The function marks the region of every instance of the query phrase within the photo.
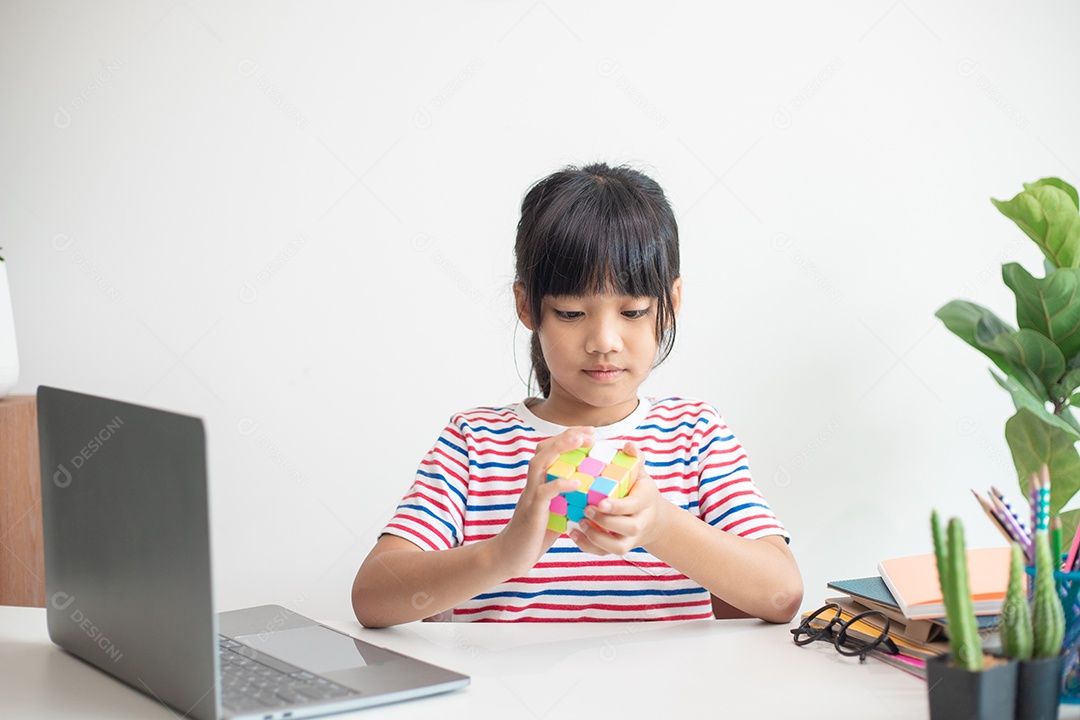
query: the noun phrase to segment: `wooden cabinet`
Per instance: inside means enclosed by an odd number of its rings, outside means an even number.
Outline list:
[[[42,516],[40,497],[40,472],[37,427],[36,401],[34,396],[9,396],[0,400],[0,605],[44,607],[45,600]]]

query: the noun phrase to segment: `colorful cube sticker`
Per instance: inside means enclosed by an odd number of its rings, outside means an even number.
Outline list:
[[[559,459],[575,468],[587,457],[586,451],[579,448],[578,450],[570,451],[561,455]]]
[[[548,481],[563,477],[569,477],[579,480],[577,489],[560,495],[551,502],[548,528],[556,532],[565,533],[574,528],[584,516],[584,510],[587,505],[596,505],[604,499],[610,497],[618,498],[625,497],[632,487],[643,459],[625,454],[619,449],[620,445],[610,441],[599,441],[592,447],[563,453],[548,470]]]
[[[604,462],[592,457],[586,457],[578,464],[578,472],[595,477],[601,475],[604,468],[606,466]]]
[[[561,534],[566,532],[567,528],[567,517],[563,514],[550,513],[549,516],[548,529]]]
[[[616,443],[608,441],[598,441],[589,451],[588,456],[597,460],[604,464],[610,464],[615,456],[620,450],[621,446]]]
[[[549,482],[561,478],[569,478],[575,471],[575,466],[561,460],[559,460],[551,465],[547,472],[547,481]]]

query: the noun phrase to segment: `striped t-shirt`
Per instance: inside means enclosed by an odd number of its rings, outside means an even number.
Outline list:
[[[485,540],[499,533],[512,516],[538,442],[566,429],[536,417],[522,402],[511,406],[477,408],[455,415],[421,463],[414,482],[383,531],[407,539],[425,550],[441,550]],[[639,547],[623,556],[597,556],[583,552],[563,534],[527,574],[511,579],[452,609],[453,621],[592,621],[681,620],[712,618],[711,597],[707,590]],[[642,399],[633,414],[613,425],[597,428],[597,438],[634,442],[644,456],[646,470],[665,498],[720,529],[748,538],[788,534],[751,479],[746,454],[715,408],[702,402],[678,398]]]

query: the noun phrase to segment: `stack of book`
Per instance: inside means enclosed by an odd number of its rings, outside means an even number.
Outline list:
[[[866,610],[874,610],[889,618],[889,635],[899,651],[896,655],[879,650],[871,651],[871,656],[921,678],[926,678],[925,659],[949,652],[947,623],[933,554],[883,560],[878,567],[879,575],[831,582],[826,586],[844,595],[827,599],[841,608],[841,619],[847,621]],[[967,556],[971,591],[985,651],[994,651],[1000,646],[996,628],[1008,581],[1009,563],[1009,547],[967,550]],[[872,615],[851,625],[847,632],[855,638],[873,640],[880,636],[884,623],[880,615]]]

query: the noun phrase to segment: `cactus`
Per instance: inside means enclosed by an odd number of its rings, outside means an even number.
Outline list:
[[[953,518],[949,521],[947,539],[944,534],[936,510],[931,515],[932,530],[940,584],[945,604],[951,646],[955,666],[977,672],[983,668],[983,655],[969,587],[963,531],[963,526],[958,518]]]
[[[1000,630],[1002,649],[1007,657],[1023,660],[1031,658],[1033,649],[1033,633],[1031,615],[1027,601],[1024,577],[1024,558],[1020,545],[1012,542],[1011,566],[1008,587],[1001,615]]]
[[[1051,555],[1048,533],[1044,530],[1037,530],[1034,538],[1036,562],[1032,604],[1033,646],[1033,656],[1039,658],[1051,658],[1061,654],[1064,632],[1064,613],[1053,575],[1055,564]]]

